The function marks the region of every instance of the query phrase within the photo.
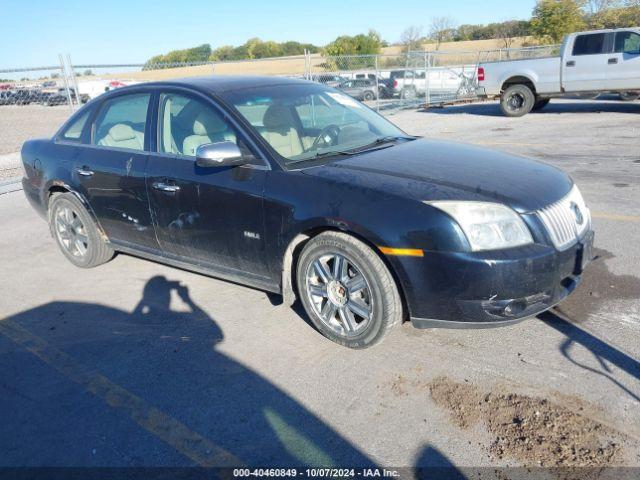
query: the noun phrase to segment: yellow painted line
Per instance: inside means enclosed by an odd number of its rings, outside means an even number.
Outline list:
[[[101,399],[112,408],[123,411],[143,428],[201,466],[210,467],[233,467],[242,466],[242,462],[233,455],[197,433],[190,430],[187,426],[118,385],[114,383],[104,376],[76,362],[72,357],[50,345],[42,339],[10,321],[0,321],[0,332],[70,379]]]
[[[424,255],[423,250],[419,249],[399,248],[395,248],[379,246],[380,251],[386,255],[402,256],[406,256],[423,257]]]
[[[640,222],[640,216],[634,216],[624,215],[612,214],[604,212],[591,212],[591,216],[594,218],[599,218],[627,222]]]

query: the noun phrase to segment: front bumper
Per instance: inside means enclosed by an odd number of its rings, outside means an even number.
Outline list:
[[[590,229],[575,245],[561,252],[547,245],[537,244],[501,251],[468,253],[426,252],[421,260],[405,258],[400,260],[406,280],[402,281],[413,325],[418,328],[487,328],[512,324],[545,311],[563,300],[579,285],[583,269],[591,259],[594,235]]]

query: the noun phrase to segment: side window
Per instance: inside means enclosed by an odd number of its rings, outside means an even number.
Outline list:
[[[90,115],[91,111],[90,109],[86,109],[86,111],[76,120],[61,134],[60,138],[69,141],[79,142],[81,138],[82,132],[87,121]]]
[[[601,54],[604,53],[604,49],[606,34],[604,33],[599,33],[597,34],[589,34],[577,36],[574,43],[572,55],[576,56]]]
[[[626,31],[628,32],[620,32],[616,33],[615,42],[615,47],[614,51],[617,53],[640,54],[640,34],[633,32]]]
[[[238,144],[236,132],[226,119],[213,108],[202,101],[178,94],[163,94],[160,99],[159,138],[159,150],[163,153],[177,154],[195,157],[196,150],[200,145],[228,141]]]
[[[136,150],[144,150],[145,132],[147,113],[150,97],[150,93],[126,95],[107,101],[102,108],[95,123],[93,144],[108,147],[124,148]]]

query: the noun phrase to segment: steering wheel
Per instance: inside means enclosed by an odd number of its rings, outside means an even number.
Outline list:
[[[322,146],[328,146],[333,145],[337,142],[340,131],[340,129],[336,124],[331,124],[322,129],[312,144],[311,149],[314,150]]]

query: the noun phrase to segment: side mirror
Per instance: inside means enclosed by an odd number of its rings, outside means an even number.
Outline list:
[[[234,142],[227,141],[213,143],[200,145],[196,150],[196,165],[200,167],[219,167],[238,166],[247,163],[243,160],[243,156],[239,148]]]

